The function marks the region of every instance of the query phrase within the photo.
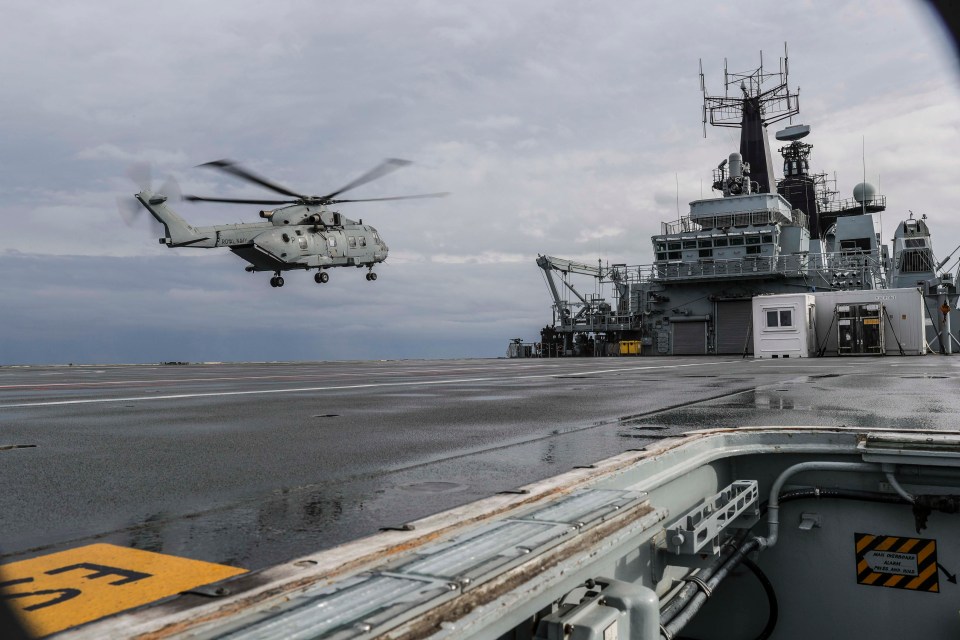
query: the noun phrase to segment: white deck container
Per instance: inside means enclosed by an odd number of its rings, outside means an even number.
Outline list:
[[[753,312],[754,358],[786,358],[810,357],[816,353],[816,302],[813,294],[779,294],[753,297]]]
[[[838,355],[838,326],[837,305],[877,304],[883,305],[881,313],[883,332],[884,353],[891,355],[913,355],[923,355],[925,351],[925,324],[926,315],[922,293],[914,287],[894,289],[818,292],[814,294],[816,301],[817,348],[827,355]]]

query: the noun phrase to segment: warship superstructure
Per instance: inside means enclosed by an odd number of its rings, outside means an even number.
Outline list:
[[[720,195],[691,202],[688,215],[661,224],[661,232],[652,237],[654,263],[645,265],[585,264],[546,255],[539,256],[536,263],[544,271],[552,299],[553,318],[532,351],[542,356],[616,355],[626,342],[643,345],[635,351],[645,355],[752,354],[751,301],[759,295],[848,291],[874,292],[881,289],[918,287],[923,292],[927,308],[927,348],[949,354],[960,344],[949,328],[960,326],[956,305],[958,277],[941,272],[953,254],[938,264],[934,258],[931,234],[925,215],[909,217],[898,225],[891,247],[883,243],[879,214],[887,208],[886,198],[867,182],[857,184],[850,199],[839,199],[834,177],[810,171],[811,144],[805,141],[812,128],[801,124],[786,126],[775,134],[783,161],[783,178],[775,180],[767,126],[799,114],[799,94],[788,86],[788,58],[784,55],[776,72],[766,72],[762,66],[747,73],[724,72],[724,95],[708,95],[701,67],[704,134],[708,125],[740,128],[740,146],[713,170],[712,188]],[[573,280],[574,275],[593,277],[595,294],[582,294]]]

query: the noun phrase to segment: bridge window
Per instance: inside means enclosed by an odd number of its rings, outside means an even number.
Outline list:
[[[773,241],[773,235],[771,234],[764,234],[762,237],[762,242],[765,243],[772,243]]]
[[[853,239],[841,240],[840,247],[841,252],[870,252],[872,248],[872,244],[870,238],[859,238],[857,239]]]
[[[717,238],[713,240],[713,242],[715,247],[724,247],[728,246],[728,239],[726,238]]]
[[[697,241],[695,240],[686,240],[684,241],[683,242],[683,249],[696,249],[697,247]]]
[[[669,251],[677,251],[681,250],[681,243],[679,242],[670,242],[667,247]]]
[[[747,246],[746,249],[746,254],[760,254],[761,252],[761,247],[758,245],[754,246]]]
[[[757,235],[746,236],[746,245],[756,245],[760,244],[760,237]]]
[[[744,238],[740,237],[730,237],[729,242],[730,246],[740,246],[744,245]]]
[[[701,239],[699,240],[698,241],[698,248],[709,248],[713,246],[713,241],[710,239]]]

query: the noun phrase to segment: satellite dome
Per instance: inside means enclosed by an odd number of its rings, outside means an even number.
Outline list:
[[[856,185],[853,190],[853,197],[857,202],[865,204],[870,204],[874,201],[876,194],[876,190],[874,186],[869,183],[864,182]]]

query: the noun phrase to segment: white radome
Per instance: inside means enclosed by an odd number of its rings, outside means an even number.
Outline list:
[[[870,183],[863,182],[856,185],[853,190],[853,197],[858,202],[868,204],[872,203],[876,195],[876,188]]]

